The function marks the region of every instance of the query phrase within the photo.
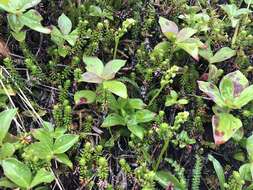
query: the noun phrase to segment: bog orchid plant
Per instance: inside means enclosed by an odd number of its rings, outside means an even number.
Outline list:
[[[25,26],[34,30],[43,33],[48,34],[52,31],[50,29],[41,25],[42,18],[40,14],[34,9],[29,9],[35,6],[41,2],[41,0],[27,0],[23,1],[17,0],[7,0],[5,1],[0,1],[0,9],[2,9],[8,12],[7,19],[8,19],[8,23],[11,29],[11,33],[16,40],[20,41],[24,41],[26,36],[26,31],[22,30]]]
[[[192,56],[194,59],[198,61],[199,59],[199,48],[203,48],[206,46],[197,38],[192,38],[192,37],[197,31],[197,30],[187,27],[182,29],[179,31],[177,24],[172,21],[165,19],[167,18],[161,17],[159,19],[159,23],[161,27],[161,29],[163,33],[174,45],[176,49],[182,49]]]
[[[102,84],[104,89],[109,91],[115,94],[120,97],[125,98],[127,98],[127,89],[125,85],[121,82],[116,80],[112,80],[115,76],[116,73],[126,64],[125,60],[116,59],[109,61],[105,66],[102,61],[96,57],[88,57],[84,56],[83,60],[85,63],[87,72],[85,72],[82,76],[81,81],[92,83]]]
[[[213,82],[208,82],[198,81],[198,83],[200,90],[207,94],[216,104],[217,106],[212,108],[216,114],[212,117],[213,137],[214,135],[215,144],[222,144],[229,140],[242,126],[241,120],[235,117],[231,114],[229,112],[234,109],[240,109],[247,104],[253,99],[252,92],[253,94],[253,85],[249,85],[247,78],[238,70],[225,75],[222,79],[220,83],[219,88],[212,83]]]

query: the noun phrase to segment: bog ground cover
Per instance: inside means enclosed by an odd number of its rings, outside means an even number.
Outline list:
[[[68,190],[140,190],[249,190],[253,189],[253,83],[253,8],[253,0],[121,0],[0,0],[0,189],[41,190],[51,189]]]

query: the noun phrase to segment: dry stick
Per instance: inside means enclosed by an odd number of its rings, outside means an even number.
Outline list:
[[[51,167],[50,170],[53,174],[54,174],[56,183],[60,190],[65,190],[64,186],[63,188],[62,185],[62,184],[59,179],[57,175],[57,173],[56,175],[52,169]]]
[[[11,104],[12,104],[13,107],[15,107],[15,105],[12,100],[6,88],[1,79],[0,78],[0,83],[9,99]],[[17,127],[18,132],[21,132],[20,128],[21,129],[24,131],[25,131],[25,129],[16,119],[15,117],[14,120],[18,128]],[[18,116],[21,121],[19,114],[17,113]]]
[[[37,116],[38,122],[39,124],[43,125],[43,120],[41,118],[34,109],[33,107],[25,95],[22,90],[18,87],[18,89],[20,93],[20,95],[18,92],[18,94],[22,100],[31,110],[28,110],[33,112],[30,112],[36,116],[35,119]],[[1,65],[1,67],[6,73],[9,77],[11,77],[10,73],[3,67]],[[15,81],[13,81],[16,86],[18,86]]]

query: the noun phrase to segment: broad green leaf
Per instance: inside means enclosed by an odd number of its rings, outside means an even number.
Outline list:
[[[51,40],[60,47],[64,45],[65,40],[63,35],[59,29],[56,27],[54,25],[51,33]]]
[[[29,168],[23,163],[14,158],[9,158],[3,161],[2,160],[2,165],[4,172],[5,176],[7,177],[14,183],[21,187],[26,188],[28,189],[30,185],[32,178],[32,174]]]
[[[200,49],[199,51],[199,55],[205,59],[210,63],[211,58],[213,57],[213,53],[211,49],[210,45],[208,45],[207,48]]]
[[[145,128],[139,125],[129,125],[127,126],[128,128],[131,132],[132,133],[136,136],[142,140],[144,137],[145,132],[146,132]]]
[[[9,12],[7,13],[11,13],[15,14],[16,11],[14,7],[10,6],[9,5],[9,0],[1,0],[0,3],[0,9],[4,9],[2,10]]]
[[[236,107],[240,108],[244,106],[249,103],[249,102],[253,100],[253,95],[252,97],[253,91],[253,85],[252,85],[248,87],[243,90],[239,96],[240,97],[236,97],[234,103]]]
[[[64,35],[68,35],[71,31],[72,27],[72,23],[70,19],[63,13],[62,14],[58,19],[58,25],[61,31]]]
[[[45,142],[34,142],[36,143],[32,143],[28,148],[28,152],[29,150],[32,154],[34,156],[39,157],[37,158],[44,160],[42,159],[47,159],[47,160],[51,158],[52,158],[53,154],[53,151],[51,146]]]
[[[51,183],[54,179],[55,178],[53,173],[43,168],[41,168],[36,174],[31,183],[30,188],[32,188],[42,183]]]
[[[84,72],[86,73],[82,74],[82,77],[80,81],[82,81],[90,83],[102,83],[103,79],[94,73],[90,72]]]
[[[206,94],[220,107],[226,107],[226,105],[223,100],[220,94],[219,90],[215,85],[210,82],[197,81],[198,83],[199,89]]]
[[[222,62],[226,60],[231,58],[232,57],[236,55],[236,51],[231,49],[228,47],[225,47],[221,48],[217,53],[216,52],[214,56],[210,58],[210,63],[213,63]]]
[[[245,0],[243,1],[247,4],[253,4],[253,0]]]
[[[112,79],[114,78],[116,73],[126,64],[126,61],[125,60],[115,59],[110,61],[105,65],[103,72],[103,79],[108,80]]]
[[[12,31],[11,32],[12,35],[17,41],[22,42],[25,40],[26,36],[26,31],[20,31],[16,33]]]
[[[2,160],[10,157],[14,154],[15,150],[15,146],[13,144],[9,143],[5,143],[1,146],[0,151],[0,160]]]
[[[245,163],[247,164],[243,164],[239,169],[239,171],[241,178],[245,180],[246,181],[252,181],[253,179],[252,172],[251,174],[251,169],[253,166],[253,164],[251,163]]]
[[[182,42],[188,39],[192,36],[197,32],[197,30],[190,28],[183,28],[182,31],[181,29],[177,35],[177,42]]]
[[[24,24],[20,18],[20,17],[14,14],[8,14],[7,17],[8,23],[11,29],[16,33],[18,33],[24,26]]]
[[[109,81],[104,81],[103,84],[104,89],[105,89],[115,94],[120,97],[125,98],[127,98],[128,94],[127,96],[127,89],[125,85],[121,82],[113,80]]]
[[[44,28],[41,24],[42,18],[40,14],[35,10],[30,10],[28,11],[22,15],[20,17],[20,22],[24,23],[23,24],[36,31],[47,34],[51,33],[51,30],[49,28],[45,27]]]
[[[156,114],[146,109],[142,109],[144,110],[140,110],[135,113],[135,115],[137,123],[144,123],[152,121],[155,117]]]
[[[120,106],[116,99],[112,93],[108,93],[107,95],[107,99],[108,105],[111,110],[116,111],[120,109]]]
[[[224,76],[220,83],[220,86],[219,87],[221,96],[224,102],[228,107],[233,108],[234,93],[232,92],[234,92],[234,88],[233,81],[225,77]]]
[[[217,114],[212,117],[213,137],[214,135],[215,144],[222,144],[228,141],[235,133],[238,129],[242,127],[242,123],[240,119],[237,118],[230,114],[226,113],[219,113],[221,114]]]
[[[55,158],[57,161],[66,165],[72,169],[73,167],[73,165],[71,161],[67,155],[63,153],[64,154],[59,154],[55,155]]]
[[[43,127],[46,131],[53,132],[54,131],[54,127],[52,123],[44,121],[43,122]]]
[[[41,2],[41,0],[23,0],[20,2],[22,2],[24,6],[23,5],[22,10],[25,10],[35,6]]]
[[[96,98],[96,93],[90,90],[80,90],[82,91],[77,91],[74,96],[75,103],[78,104],[89,104],[94,102]]]
[[[219,161],[215,159],[212,155],[211,156],[209,153],[208,158],[213,164],[214,168],[219,180],[221,190],[225,190],[225,187],[224,186],[226,181],[225,180],[224,172],[223,168],[219,162]]]
[[[196,41],[191,39],[187,39],[189,40],[186,40],[182,42],[177,42],[177,47],[182,49],[192,56],[196,61],[199,61],[199,46],[197,42],[196,44]]]
[[[86,67],[87,71],[93,73],[102,78],[102,76],[104,68],[103,62],[98,58],[96,57],[89,57],[85,56],[84,55],[83,60],[86,65]]]
[[[0,187],[11,188],[9,189],[14,189],[18,186],[12,182],[7,178],[6,177],[2,177],[1,179],[0,177]]]
[[[17,112],[17,109],[10,109],[5,111],[4,111],[0,113],[0,124],[1,122],[0,127],[0,145],[2,144],[3,140],[8,132],[10,127],[10,125],[15,116]]]
[[[102,127],[110,127],[114,126],[121,125],[123,126],[126,125],[125,120],[124,122],[124,118],[117,114],[113,113],[113,114],[108,115],[105,119],[102,124]]]
[[[235,16],[239,17],[239,16],[252,13],[252,11],[246,8],[242,8],[238,10],[237,11]]]
[[[251,162],[252,160],[253,162],[253,135],[251,135],[251,136],[247,138],[246,145],[247,152],[249,156]]]
[[[103,13],[100,7],[93,5],[92,4],[89,8],[89,15],[92,16],[98,16],[99,17],[103,15]]]
[[[128,103],[132,109],[143,109],[146,105],[141,99],[133,98],[132,98],[128,100]]]
[[[52,134],[51,132],[43,128],[38,128],[40,129],[35,129],[32,134],[33,134],[33,137],[38,140],[42,142],[47,144],[52,147],[53,143]]]
[[[175,187],[176,188],[181,190],[185,190],[187,188],[182,184],[181,184],[179,180],[173,175],[168,171],[158,171],[157,173],[156,171],[155,179],[163,188],[167,188],[170,183],[172,183]]]
[[[63,135],[56,139],[54,146],[54,154],[60,154],[64,153],[68,150],[77,142],[79,137],[76,135],[68,134],[64,134],[66,135]]]
[[[239,97],[241,93],[249,84],[247,78],[238,70],[233,72],[232,72],[224,76],[220,83],[219,90],[220,88],[221,94],[225,99],[228,96],[233,96],[234,98]],[[226,88],[226,85],[229,85],[229,87],[227,87],[227,91],[229,91],[231,91],[226,93],[231,93],[231,95],[226,95],[222,93],[222,91],[226,91],[225,89],[223,90],[223,88]],[[231,82],[228,82],[229,81]],[[223,84],[224,83],[226,84]]]
[[[152,53],[153,54],[159,54],[161,51],[164,52],[168,51],[170,47],[170,43],[168,41],[164,41],[159,43],[154,47],[154,49]]]
[[[176,37],[177,34],[179,30],[177,24],[163,17],[159,17],[159,22],[161,29],[163,33],[167,38],[171,40]]]
[[[69,34],[65,36],[64,37],[67,42],[72,46],[74,46],[79,36],[78,34],[78,30],[77,29],[73,31]]]

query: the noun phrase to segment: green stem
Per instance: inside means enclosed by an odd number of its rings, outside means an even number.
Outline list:
[[[240,22],[238,22],[236,26],[236,28],[232,39],[231,46],[233,48],[236,42],[237,37],[238,35],[240,24]]]
[[[148,107],[151,106],[154,101],[159,95],[161,93],[165,86],[165,83],[163,86],[162,84],[159,90],[158,90],[156,94],[155,94],[151,100],[148,105]]]
[[[166,139],[164,143],[163,147],[161,151],[157,161],[154,167],[154,171],[158,171],[157,170],[162,160],[164,154],[168,148],[169,144],[169,139]]]
[[[118,48],[119,42],[119,40],[116,36],[115,41],[115,45],[114,52],[113,59],[116,59],[116,56]]]

